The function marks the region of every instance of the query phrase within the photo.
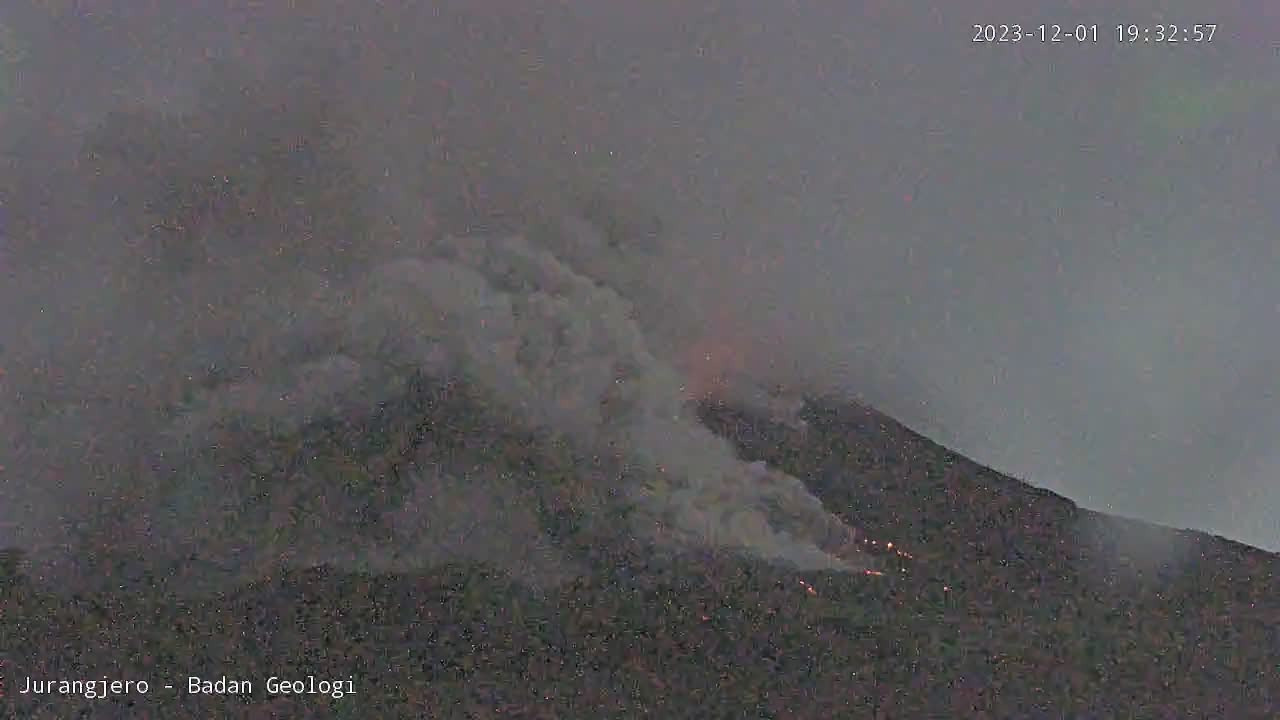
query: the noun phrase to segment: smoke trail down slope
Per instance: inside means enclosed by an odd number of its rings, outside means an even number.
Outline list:
[[[642,523],[657,523],[681,542],[739,549],[808,569],[854,569],[857,562],[835,556],[835,549],[853,535],[793,478],[750,466],[736,458],[727,444],[698,423],[683,394],[685,384],[675,369],[652,354],[627,302],[613,290],[572,271],[547,250],[535,247],[522,237],[444,239],[439,258],[399,260],[377,269],[364,287],[364,301],[379,317],[360,316],[347,330],[369,347],[369,327],[411,338],[435,331],[453,365],[531,425],[567,435],[583,452],[615,454],[625,466],[635,466],[646,483],[621,489],[624,496],[644,508]],[[434,363],[434,344],[422,358],[411,340],[401,362]],[[787,520],[770,522],[770,512]]]
[[[606,473],[577,468],[578,482],[610,484],[593,490],[612,504],[595,512],[623,511],[630,523],[617,538],[638,537],[672,550],[705,549],[744,553],[796,569],[852,571],[870,567],[857,550],[855,532],[826,510],[798,479],[737,458],[731,446],[697,421],[679,371],[652,353],[627,301],[605,285],[572,270],[549,251],[518,235],[502,237],[445,237],[426,254],[387,260],[319,302],[326,310],[301,305],[286,312],[324,316],[335,306],[348,311],[325,336],[336,339],[323,357],[258,373],[258,378],[221,384],[194,400],[164,434],[161,455],[179,459],[170,470],[190,479],[170,496],[151,531],[202,553],[201,537],[186,530],[206,522],[211,507],[222,504],[225,517],[239,513],[250,477],[229,478],[224,467],[196,459],[217,442],[222,428],[247,430],[250,444],[270,448],[270,440],[295,436],[325,419],[361,414],[360,405],[396,397],[405,374],[458,379],[477,390],[498,417],[509,417],[524,428],[566,439],[580,456],[602,458]],[[418,451],[407,500],[390,515],[401,544],[349,552],[336,529],[296,537],[290,555],[294,562],[340,562],[365,567],[405,569],[486,553],[466,548],[481,537],[511,535],[510,527],[485,527],[449,544],[441,536],[458,537],[454,496],[489,497],[490,503],[473,503],[477,528],[495,521],[483,508],[527,504],[547,488],[534,488],[534,496],[516,491],[500,473],[441,466],[442,456],[428,448]],[[286,347],[318,341],[285,334],[276,341]],[[564,573],[554,561],[534,582]],[[496,549],[489,560],[509,565],[511,554]],[[525,530],[532,543],[543,542],[538,533]],[[413,533],[436,538],[427,544]]]
[[[668,544],[736,550],[802,569],[857,570],[864,564],[851,550],[855,533],[823,508],[799,480],[738,459],[728,444],[699,423],[684,393],[685,384],[677,370],[652,354],[627,302],[613,290],[570,269],[548,250],[534,246],[523,236],[445,238],[431,255],[388,260],[354,283],[341,304],[351,308],[340,329],[343,353],[299,368],[290,387],[252,388],[232,383],[207,397],[172,430],[190,442],[235,416],[255,416],[254,426],[294,432],[329,409],[351,404],[335,398],[352,389],[383,396],[395,367],[434,377],[461,377],[530,428],[564,436],[583,455],[603,457],[624,472],[603,481],[620,484],[606,493],[634,510],[632,533]]]

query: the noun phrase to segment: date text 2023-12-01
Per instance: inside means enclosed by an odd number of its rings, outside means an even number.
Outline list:
[[[1010,24],[973,24],[971,41],[977,43],[1008,43],[1031,42],[1054,43],[1097,43],[1109,37],[1122,44],[1150,43],[1171,44],[1185,43],[1194,44],[1205,44],[1213,42],[1219,26],[1214,23],[1200,23],[1116,24],[1110,33],[1097,24],[1062,25],[1058,24],[1040,24],[1026,25],[1014,23]]]

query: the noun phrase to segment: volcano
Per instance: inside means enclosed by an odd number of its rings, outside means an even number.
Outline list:
[[[778,383],[763,370],[789,364],[754,332],[749,313],[699,305],[668,269],[681,266],[680,246],[705,240],[695,226],[666,230],[643,209],[623,211],[543,177],[500,198],[501,173],[459,158],[471,181],[458,210],[443,195],[455,176],[356,162],[352,125],[399,155],[449,156],[417,121],[396,141],[377,123],[353,124],[325,65],[310,56],[269,73],[223,68],[193,108],[123,107],[98,119],[53,190],[25,186],[18,172],[6,257],[19,272],[4,294],[32,312],[9,317],[0,388],[0,539],[0,679],[15,717],[525,717],[529,718],[1274,717],[1280,712],[1280,557],[1220,538],[1103,515],[963,458],[853,398]],[[223,678],[235,696],[188,691]],[[21,693],[28,682],[71,692]],[[309,689],[342,687],[342,698]]]

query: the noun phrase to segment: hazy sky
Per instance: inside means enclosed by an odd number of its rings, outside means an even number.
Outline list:
[[[598,188],[614,203],[662,217],[670,239],[665,262],[651,270],[655,307],[676,297],[689,321],[669,331],[682,342],[718,339],[750,371],[853,392],[946,445],[1091,508],[1210,531],[1280,551],[1280,397],[1276,395],[1280,354],[1280,146],[1274,127],[1280,112],[1280,14],[1265,0],[1196,4],[1154,15],[1150,3],[900,2],[586,2],[318,3],[305,13],[278,3],[183,2],[181,10],[151,10],[170,3],[82,1],[4,8],[0,118],[11,202],[55,204],[79,137],[108,108],[131,101],[189,107],[208,57],[229,57],[250,67],[284,61],[303,44],[338,49],[346,63],[334,79],[357,127],[353,150],[367,182],[382,189],[387,212],[403,212],[423,192],[441,206],[463,192],[498,206],[572,202]],[[1098,25],[1097,42],[990,44],[972,42],[974,23]],[[40,307],[35,294],[6,291],[0,315],[10,379]],[[1116,24],[1217,23],[1212,44],[1118,43]],[[93,229],[63,216],[43,231],[72,244]],[[40,277],[64,277],[49,258]],[[5,278],[17,266],[9,249]]]

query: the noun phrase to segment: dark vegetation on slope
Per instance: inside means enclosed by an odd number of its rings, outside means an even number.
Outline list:
[[[824,500],[867,531],[869,552],[891,540],[913,556],[886,563],[885,576],[798,575],[752,562],[709,556],[646,571],[642,548],[596,547],[589,575],[551,592],[534,593],[490,568],[456,565],[413,576],[367,576],[319,568],[263,579],[203,602],[127,593],[62,598],[25,582],[9,556],[0,632],[10,704],[22,717],[72,717],[82,707],[97,717],[778,717],[1274,717],[1280,706],[1280,678],[1276,667],[1280,557],[1218,538],[1155,528],[1128,528],[1163,536],[1184,551],[1164,565],[1128,560],[1115,545],[1080,527],[1126,527],[1130,521],[1105,519],[951,453],[873,411],[847,404],[819,403],[803,436],[723,408],[707,408],[704,419],[738,444],[745,457],[765,459],[807,479]],[[28,674],[37,678],[151,678],[151,696],[101,700],[48,699],[34,706],[11,691]],[[155,686],[190,675],[256,679],[257,694],[250,698],[166,698]],[[262,686],[268,676],[354,677],[358,696],[267,698]]]

